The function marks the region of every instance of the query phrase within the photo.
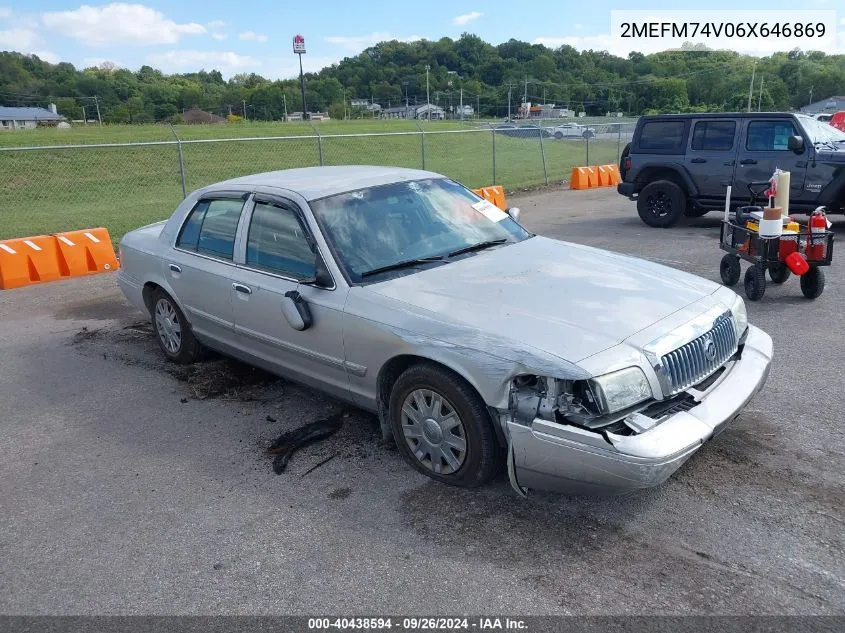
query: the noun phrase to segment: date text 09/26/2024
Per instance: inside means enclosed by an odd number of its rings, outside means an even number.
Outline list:
[[[326,630],[388,630],[395,629],[403,631],[447,631],[470,630],[527,630],[526,622],[517,618],[485,617],[468,618],[464,617],[404,617],[400,618],[384,617],[352,617],[346,618],[336,617],[308,618],[308,629],[317,631]]]

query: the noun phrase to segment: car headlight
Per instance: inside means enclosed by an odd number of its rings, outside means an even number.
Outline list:
[[[596,399],[596,403],[602,413],[609,414],[625,409],[653,397],[652,391],[646,376],[639,367],[630,367],[625,369],[617,371],[594,378],[590,380],[593,394]]]
[[[731,311],[736,334],[736,339],[738,343],[741,342],[747,331],[748,327],[748,318],[745,304],[743,299],[738,295],[736,295]]]

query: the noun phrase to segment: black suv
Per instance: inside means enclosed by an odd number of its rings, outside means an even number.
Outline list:
[[[617,188],[619,193],[637,202],[638,213],[645,223],[654,227],[670,227],[683,216],[699,217],[711,210],[723,209],[727,186],[732,184],[731,209],[749,200],[748,182],[769,180],[776,168],[791,172],[789,213],[807,213],[824,204],[831,213],[845,211],[845,133],[805,115],[790,113],[726,113],[643,116],[639,119],[631,143],[627,145],[620,159],[621,182]]]

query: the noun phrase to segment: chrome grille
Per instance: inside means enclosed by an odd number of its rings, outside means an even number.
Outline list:
[[[709,331],[690,342],[662,356],[661,361],[661,371],[665,389],[664,396],[667,397],[678,393],[701,382],[722,366],[737,350],[736,334],[731,316],[729,312],[718,317]]]

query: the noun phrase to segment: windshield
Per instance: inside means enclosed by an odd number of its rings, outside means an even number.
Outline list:
[[[531,235],[505,213],[457,183],[443,178],[401,182],[358,190],[324,198],[310,203],[315,216],[341,267],[352,282],[385,280],[388,270],[373,276],[373,271],[414,260],[429,260],[418,265],[440,265],[458,250],[488,242],[490,247],[524,240]],[[393,275],[415,272],[412,266],[389,271]]]
[[[801,117],[800,119],[803,127],[807,132],[814,144],[818,143],[838,145],[841,147],[845,139],[845,133],[827,123],[816,120],[809,117]]]

